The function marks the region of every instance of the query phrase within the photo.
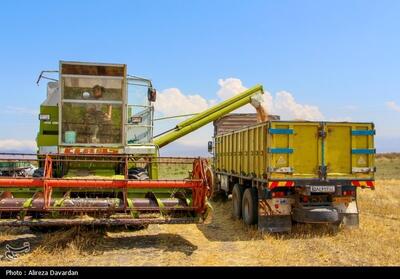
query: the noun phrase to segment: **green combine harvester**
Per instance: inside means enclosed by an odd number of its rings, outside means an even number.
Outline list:
[[[58,73],[59,77],[47,83],[47,97],[40,107],[40,127],[37,137],[38,150],[35,159],[38,168],[31,177],[19,177],[1,176],[0,181],[0,225],[17,226],[120,225],[144,225],[154,223],[185,223],[202,222],[208,209],[207,200],[212,193],[213,176],[207,160],[202,158],[159,157],[159,149],[181,137],[257,99],[263,94],[262,86],[256,86],[185,120],[172,129],[157,137],[153,137],[154,109],[157,94],[150,80],[128,75],[126,64],[110,64],[71,62],[60,61]],[[187,169],[186,176],[179,179],[170,176],[173,168]],[[2,153],[2,157],[9,163],[18,163],[24,159],[15,159],[14,155]],[[43,71],[38,79],[49,78],[43,75],[49,72]]]

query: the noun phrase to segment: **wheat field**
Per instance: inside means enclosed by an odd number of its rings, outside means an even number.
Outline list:
[[[392,157],[378,157],[377,162],[378,170],[377,175],[376,190],[358,189],[358,201],[360,212],[360,228],[352,230],[342,229],[335,233],[323,225],[295,225],[291,234],[276,235],[259,233],[255,227],[247,227],[240,222],[231,218],[231,201],[212,203],[213,212],[204,224],[175,225],[151,225],[146,229],[132,232],[122,231],[109,231],[78,228],[50,233],[33,233],[27,228],[0,228],[0,254],[4,254],[6,244],[18,246],[29,240],[32,251],[13,260],[1,260],[0,266],[38,266],[42,265],[85,266],[227,266],[384,266],[400,266],[400,157]]]

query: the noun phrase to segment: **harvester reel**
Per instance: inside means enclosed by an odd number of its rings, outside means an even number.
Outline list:
[[[198,159],[194,161],[193,174],[193,178],[198,179],[202,179],[204,182],[206,186],[206,196],[208,199],[212,196],[213,192],[213,188],[214,178],[213,172],[208,163],[206,159]]]
[[[214,191],[214,174],[210,166],[206,165],[205,164],[204,170],[205,176],[207,183],[207,190],[206,195],[209,200],[212,196]]]

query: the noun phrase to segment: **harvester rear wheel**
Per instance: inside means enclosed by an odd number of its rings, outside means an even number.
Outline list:
[[[238,184],[235,184],[232,191],[232,214],[234,218],[238,220],[241,219],[242,215],[242,200],[244,189],[244,187]]]
[[[248,225],[253,225],[257,223],[258,211],[258,206],[257,189],[255,188],[247,188],[244,192],[243,196],[242,205],[242,211],[243,221]]]

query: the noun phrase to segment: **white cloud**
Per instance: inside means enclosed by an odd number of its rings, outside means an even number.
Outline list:
[[[226,79],[219,79],[217,84],[221,87],[220,88],[217,92],[217,96],[222,100],[224,100],[234,96],[235,95],[246,90],[247,88],[243,86],[242,82],[240,79],[234,78],[228,78]]]
[[[220,87],[216,94],[218,99],[212,99],[208,100],[198,94],[194,95],[186,95],[177,88],[172,88],[166,89],[159,93],[157,99],[155,106],[155,110],[165,116],[195,113],[203,111],[213,105],[217,103],[232,97],[241,92],[245,91],[248,88],[243,85],[241,80],[236,78],[228,78],[224,79],[219,79],[218,83]],[[264,106],[270,114],[275,114],[280,115],[282,119],[322,120],[324,117],[318,107],[313,105],[298,103],[290,92],[284,91],[277,92],[274,97],[270,92],[264,90]],[[235,113],[254,113],[255,109],[249,104],[236,110]]]
[[[273,112],[281,116],[281,119],[290,119],[313,120],[320,120],[324,118],[324,117],[317,106],[302,104],[297,103],[295,99],[291,93],[285,91],[281,91],[276,94],[275,100],[274,98],[273,103]]]
[[[208,100],[199,95],[186,95],[176,88],[170,88],[165,90],[158,94],[158,99],[155,105],[156,111],[161,113],[165,116],[194,113],[200,112],[219,102],[232,97],[241,92],[245,91],[247,88],[243,85],[241,80],[236,78],[229,78],[225,79],[219,79],[218,83],[220,87],[216,94],[219,100],[212,99]],[[282,119],[320,120],[324,118],[318,107],[311,105],[298,103],[290,92],[284,91],[277,92],[275,97],[267,91],[264,91],[263,100],[264,98],[264,106],[270,114],[275,114],[280,115]],[[255,109],[249,104],[236,110],[237,113],[254,113]]]
[[[393,101],[390,101],[386,103],[387,107],[397,112],[400,112],[400,106],[398,105]]]
[[[225,100],[234,96],[248,89],[247,87],[243,86],[242,81],[236,78],[228,78],[226,79],[219,79],[217,84],[221,87],[217,92],[217,96],[219,97],[219,101]],[[263,96],[264,102],[263,106],[268,110],[266,111],[271,111],[272,97],[270,93],[264,90],[264,94]],[[235,113],[255,113],[255,108],[249,104],[235,110]]]
[[[0,140],[0,152],[14,151],[15,152],[33,152],[36,148],[36,142],[32,140],[27,140],[7,139],[2,139],[4,140]]]
[[[155,104],[155,110],[161,113],[165,116],[171,116],[185,114],[196,113],[201,112],[207,109],[213,102],[213,100],[207,100],[199,95],[185,95],[177,88],[170,88],[163,91],[157,95],[157,101]]]
[[[292,94],[286,91],[277,92],[274,98],[271,93],[265,90],[263,95],[264,103],[263,105],[270,114],[276,114],[281,116],[281,119],[292,119],[315,120],[320,120],[324,117],[317,106],[297,103]],[[218,83],[220,87],[216,95],[222,100],[227,99],[247,89],[242,83],[241,79],[233,78],[224,79],[219,79]],[[247,105],[234,112],[245,113],[254,113],[255,111],[251,105]]]

